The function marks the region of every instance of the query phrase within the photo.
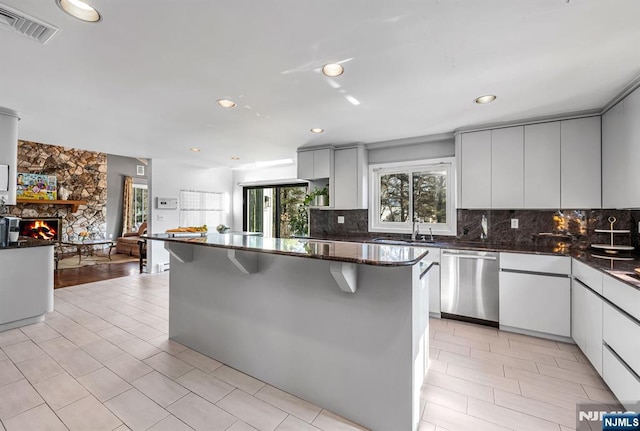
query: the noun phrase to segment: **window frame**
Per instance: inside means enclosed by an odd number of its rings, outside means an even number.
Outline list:
[[[149,210],[149,189],[147,184],[137,183],[132,183],[132,192],[131,196],[132,202],[132,208],[133,210],[131,215],[132,221],[132,226],[139,227],[143,223],[147,222]],[[136,217],[137,210],[136,199],[136,195],[137,193],[136,189],[142,190],[146,190],[146,193],[143,193],[144,197],[142,204],[141,212],[143,216],[142,220],[137,220]]]
[[[297,187],[307,187],[306,194],[309,194],[310,182],[305,181],[292,182],[268,184],[248,185],[243,186],[242,197],[243,195],[243,231],[248,231],[248,213],[249,191],[259,189],[274,189],[273,210],[275,213],[274,220],[280,216],[282,210],[282,206],[280,196],[280,188]],[[275,223],[274,238],[280,238],[281,228],[279,221]],[[309,230],[309,220],[307,220],[307,235]]]
[[[380,208],[380,176],[392,173],[408,173],[410,178],[409,185],[410,196],[409,207],[409,214],[413,213],[414,198],[413,193],[413,173],[434,170],[440,170],[444,167],[447,175],[446,206],[446,223],[419,223],[420,235],[425,235],[431,228],[434,235],[453,236],[457,235],[456,190],[456,166],[454,156],[445,158],[428,159],[413,161],[370,164],[369,169],[369,228],[369,232],[394,233],[412,233],[412,216],[405,222],[383,222],[379,220]]]

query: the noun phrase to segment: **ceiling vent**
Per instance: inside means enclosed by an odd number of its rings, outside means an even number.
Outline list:
[[[55,35],[58,30],[57,28],[40,20],[38,20],[24,13],[8,7],[0,3],[0,28],[4,28],[15,31],[31,39],[39,42],[45,44]]]

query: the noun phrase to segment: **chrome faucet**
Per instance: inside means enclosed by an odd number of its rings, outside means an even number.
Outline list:
[[[430,238],[430,242],[434,242],[433,233],[432,234],[432,229],[430,226],[429,228]]]
[[[412,231],[411,240],[414,241],[416,240],[418,235],[419,235],[419,223],[421,223],[421,220],[418,218],[414,218],[413,220],[413,224]]]

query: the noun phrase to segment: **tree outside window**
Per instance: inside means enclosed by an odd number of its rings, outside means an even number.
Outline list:
[[[382,232],[410,232],[414,221],[419,222],[422,230],[431,228],[434,233],[449,235],[455,235],[455,214],[453,190],[450,181],[454,178],[453,159],[443,159],[445,160],[377,165],[370,166],[371,179],[370,230]]]

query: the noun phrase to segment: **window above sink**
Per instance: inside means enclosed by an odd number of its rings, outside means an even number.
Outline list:
[[[396,163],[372,164],[369,168],[369,184],[370,194],[369,217],[369,232],[411,233],[414,220],[418,222],[420,235],[428,235],[431,229],[434,235],[456,235],[455,188],[455,158],[445,158]]]

